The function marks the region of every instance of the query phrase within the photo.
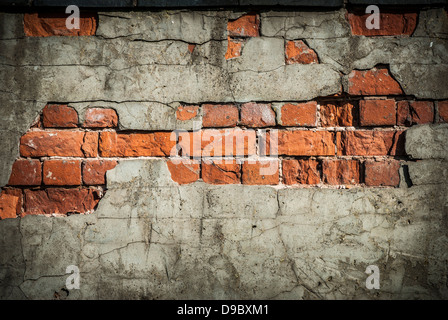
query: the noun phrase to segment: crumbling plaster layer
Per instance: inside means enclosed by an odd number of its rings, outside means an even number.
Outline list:
[[[381,298],[447,298],[447,192],[446,185],[426,185],[395,189],[357,189],[349,190],[288,188],[279,190],[266,186],[211,186],[199,182],[185,186],[178,186],[171,179],[165,162],[161,160],[124,160],[108,174],[108,191],[95,214],[53,218],[37,216],[6,220],[0,223],[0,238],[2,282],[0,298],[54,299],[54,292],[62,294],[68,275],[64,273],[69,264],[79,267],[81,277],[79,290],[71,290],[67,299],[123,299],[134,298],[157,299],[260,299],[281,298],[288,299]],[[367,290],[365,268],[372,263],[380,268],[380,290]]]

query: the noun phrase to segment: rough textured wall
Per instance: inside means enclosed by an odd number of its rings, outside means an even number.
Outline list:
[[[384,10],[380,32],[365,29],[363,8],[348,7],[330,9],[293,9],[159,10],[82,13],[80,31],[68,32],[61,12],[0,13],[1,142],[0,193],[0,297],[38,299],[99,299],[122,298],[149,299],[237,299],[448,298],[447,142],[448,134],[447,45],[448,17],[445,8],[434,6]],[[80,289],[66,290],[66,267],[75,264],[81,272]],[[369,290],[365,285],[367,265],[379,266],[381,289]],[[225,155],[226,163],[213,157]]]

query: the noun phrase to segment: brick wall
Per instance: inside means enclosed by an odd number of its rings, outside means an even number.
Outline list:
[[[120,130],[117,112],[106,105],[101,108],[93,107],[86,110],[81,124],[77,111],[68,104],[48,103],[29,130],[20,138],[20,156],[14,163],[8,185],[4,187],[0,201],[1,219],[31,214],[66,215],[74,213],[92,213],[107,189],[106,171],[112,169],[123,159],[155,157],[166,159],[172,180],[180,184],[187,184],[201,181],[210,184],[276,185],[286,187],[332,187],[340,188],[363,187],[398,187],[400,183],[400,165],[409,159],[404,151],[405,131],[409,126],[448,121],[448,101],[420,100],[407,96],[386,65],[379,65],[369,70],[354,70],[349,74],[346,92],[307,101],[181,104],[176,111],[177,121],[188,121],[201,114],[201,129],[195,132],[139,131]],[[24,14],[23,26],[26,37],[68,36],[94,36],[98,21],[93,12],[82,16],[81,29],[75,33],[65,33],[65,16],[53,13]],[[354,36],[410,36],[415,28],[418,12],[397,13],[393,11],[383,15],[381,32],[373,32],[364,27],[366,16],[355,9],[345,15]],[[228,44],[225,60],[238,59],[244,52],[244,46],[248,38],[260,36],[260,16],[256,13],[249,13],[227,22]],[[301,39],[284,41],[285,64],[319,64],[319,55]],[[278,154],[270,151],[270,142],[274,135],[278,143]],[[270,174],[263,174],[262,167],[273,166]],[[190,44],[187,51],[193,53],[196,45]],[[213,158],[221,155],[224,159]]]

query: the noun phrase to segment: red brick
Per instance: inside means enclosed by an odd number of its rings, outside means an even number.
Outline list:
[[[356,126],[355,107],[352,103],[348,102],[336,102],[334,103],[330,103],[324,104],[320,106],[320,113],[321,125],[324,127],[337,127]]]
[[[235,20],[228,22],[227,29],[229,36],[238,37],[258,37],[259,35],[260,20],[258,14],[246,14]]]
[[[254,128],[255,127],[261,127],[276,126],[276,117],[275,113],[272,109],[271,104],[264,104],[249,102],[251,103],[246,103],[241,106],[241,124],[245,126]]]
[[[443,122],[448,123],[448,100],[444,100],[446,101],[439,101],[438,104],[439,122]]]
[[[361,126],[375,126],[396,125],[396,113],[395,100],[389,99],[384,100],[364,100],[360,101],[359,107],[359,117]]]
[[[197,116],[199,108],[199,106],[179,106],[177,109],[176,114],[177,120],[184,121],[190,120]]]
[[[227,50],[225,55],[225,59],[228,60],[234,58],[240,57],[241,55],[242,49],[245,42],[244,40],[240,39],[233,39],[229,37],[228,38],[227,42],[228,40]]]
[[[19,197],[16,196],[11,194],[7,194],[2,191],[1,195],[0,196],[0,220],[10,218],[16,218],[19,205]]]
[[[114,109],[106,108],[89,108],[85,114],[85,119],[83,127],[90,128],[112,128],[117,127],[118,123],[118,115]]]
[[[380,29],[368,29],[366,26],[366,20],[372,14],[368,13],[348,13],[347,17],[350,24],[351,30],[353,35],[374,36],[398,36],[405,35],[410,36],[416,28],[418,13],[403,13],[385,12],[381,9],[380,18]]]
[[[397,125],[412,126],[410,125],[419,124],[432,123],[434,119],[434,107],[432,102],[428,101],[399,101],[397,104]]]
[[[111,132],[101,132],[99,145],[101,157],[129,157],[152,156],[170,156],[172,150],[176,144],[175,138],[171,142],[171,132],[139,133],[131,133],[131,134]]]
[[[78,131],[33,131],[27,133],[20,138],[20,154],[25,157],[43,157],[50,156],[73,157],[93,156],[95,148],[95,136],[97,136],[96,132],[87,133]]]
[[[281,108],[281,126],[316,126],[317,116],[317,102],[312,101],[305,103],[290,103],[284,104]]]
[[[193,53],[194,50],[196,46],[195,44],[188,44],[188,48],[187,46],[189,52],[192,53]]]
[[[188,160],[178,160],[178,164],[170,160],[166,162],[171,175],[171,179],[179,184],[187,184],[195,182],[199,179],[200,169],[200,165],[198,161]]]
[[[50,12],[28,13],[24,13],[24,31],[26,36],[33,37],[62,36],[88,36],[95,35],[97,24],[97,18],[95,14],[83,11],[80,13],[79,29],[68,29],[66,26],[66,20],[69,16],[63,12],[56,13]]]
[[[111,160],[87,160],[89,161],[84,161],[82,171],[82,176],[84,184],[89,185],[101,185],[106,184],[106,171],[113,169],[117,165],[117,161]]]
[[[8,185],[23,186],[33,186],[40,185],[42,180],[42,175],[41,164],[39,160],[30,160],[20,159],[16,160],[12,167],[12,170]]]
[[[206,160],[202,162],[202,171],[201,169],[202,180],[207,183],[212,184],[218,185],[223,184],[239,184],[241,180],[241,165],[236,162],[235,160],[231,161],[227,160],[218,160],[216,161]]]
[[[43,126],[47,128],[73,128],[78,126],[78,115],[75,109],[66,105],[47,105],[43,110],[42,118],[43,120]]]
[[[398,186],[400,179],[399,175],[400,161],[378,162],[369,160],[365,162],[365,184],[368,186]]]
[[[203,118],[202,123],[203,127],[234,127],[238,124],[239,116],[238,108],[234,105],[218,105],[206,104],[202,106],[203,114]]]
[[[23,215],[46,214],[56,214],[79,213],[92,213],[99,200],[100,195],[98,191],[94,189],[73,189],[51,188],[43,190],[25,190],[25,211]]]
[[[14,188],[5,188],[0,192],[3,194],[7,195],[11,195],[18,198],[18,202],[16,208],[16,213],[19,217],[21,215],[23,203],[23,194],[22,189]]]
[[[81,160],[46,160],[43,164],[43,181],[45,185],[68,186],[82,185],[81,174]]]
[[[352,71],[349,76],[348,93],[352,95],[395,95],[404,94],[399,84],[396,80],[392,78],[387,68],[375,68],[366,71],[356,70]]]
[[[311,49],[301,40],[295,41],[288,41],[286,45],[285,53],[286,59],[286,64],[312,64],[319,63],[317,55],[315,51]]]
[[[338,155],[346,155],[371,156],[394,155],[404,155],[404,136],[403,131],[370,131],[359,130],[355,131],[337,132],[337,143]]]
[[[288,185],[301,184],[306,184],[311,185],[320,183],[320,174],[318,170],[318,161],[314,160],[283,160],[282,162],[283,182]]]
[[[257,161],[254,163],[250,163],[247,161],[244,162],[242,166],[242,180],[243,184],[250,185],[275,185],[279,184],[279,162],[276,160],[269,160],[265,161]]]
[[[82,147],[83,153],[84,151],[84,156],[89,158],[92,157],[96,157],[99,155],[98,154],[99,132],[86,132],[84,137],[84,141]]]
[[[331,185],[351,185],[360,183],[360,168],[358,160],[347,160],[324,160],[322,163],[323,178],[323,182]]]
[[[335,154],[334,136],[332,132],[324,131],[306,131],[302,130],[290,131],[279,130],[278,133],[278,154],[282,155],[299,156],[329,156]],[[270,136],[268,134],[268,147],[269,145],[269,140]],[[268,154],[270,154],[269,147],[268,149]]]

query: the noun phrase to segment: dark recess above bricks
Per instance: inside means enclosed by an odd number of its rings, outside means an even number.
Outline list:
[[[343,7],[344,0],[0,0],[0,6],[24,6],[47,7],[65,7],[69,5],[76,5],[82,7],[128,8],[136,7],[147,8],[153,7],[157,8],[168,7],[213,7],[236,6],[281,6],[326,7]],[[418,5],[441,4],[447,4],[448,0],[382,0],[378,1],[370,0],[348,0],[348,4],[361,5]]]

